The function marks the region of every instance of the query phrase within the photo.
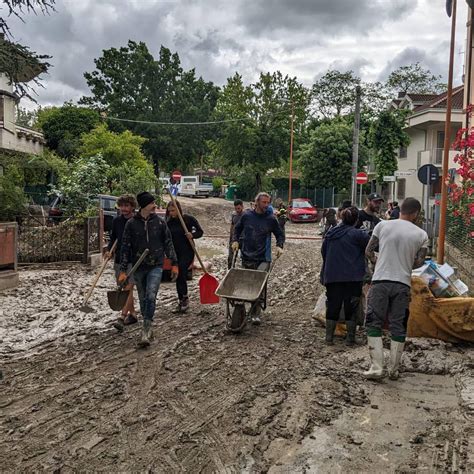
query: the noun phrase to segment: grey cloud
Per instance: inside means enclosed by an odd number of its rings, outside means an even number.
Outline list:
[[[417,0],[361,0],[357,1],[337,0],[300,0],[296,2],[292,0],[244,0],[240,7],[239,20],[253,34],[278,34],[282,31],[293,31],[304,30],[336,36],[342,33],[367,30],[379,26],[381,22],[388,20],[394,21],[416,8]]]

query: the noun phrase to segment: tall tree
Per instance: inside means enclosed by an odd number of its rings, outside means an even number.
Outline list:
[[[323,124],[311,131],[309,142],[303,146],[300,152],[299,161],[304,181],[307,185],[322,188],[334,187],[339,192],[350,187],[351,179],[352,141],[353,125],[346,120],[337,118]],[[367,158],[367,150],[362,139],[359,151],[359,161],[362,166]]]
[[[396,110],[385,110],[380,114],[378,118],[372,125],[370,136],[370,140],[375,151],[374,160],[377,172],[377,179],[379,183],[383,183],[383,176],[392,176],[397,169],[397,150],[403,146],[408,146],[410,140],[408,135],[405,130],[406,111]]]
[[[216,119],[230,121],[221,125],[219,136],[213,143],[214,152],[222,157],[226,169],[236,177],[241,186],[246,188],[249,193],[262,189],[265,175],[269,169],[278,167],[289,157],[291,113],[294,112],[295,137],[299,137],[307,124],[310,92],[295,79],[283,75],[278,71],[274,73],[261,74],[259,79],[255,84],[245,85],[240,75],[236,74],[228,80],[223,89],[216,107]]]
[[[39,110],[36,125],[42,130],[47,141],[47,146],[64,158],[71,159],[78,156],[81,135],[90,131],[100,123],[100,117],[98,112],[89,108],[76,106],[71,103],[65,103],[64,106],[43,108]]]
[[[92,97],[83,98],[82,101],[107,112],[110,127],[118,130],[126,128],[147,138],[144,148],[145,153],[152,157],[157,169],[171,171],[175,166],[185,170],[191,167],[206,150],[206,141],[213,136],[215,128],[211,125],[162,125],[142,123],[137,122],[161,122],[176,123],[205,122],[209,120],[216,104],[218,95],[218,87],[196,76],[194,69],[183,71],[178,54],[162,46],[156,61],[144,42],[129,41],[126,47],[105,49],[102,56],[95,60],[96,70],[83,74],[92,92]],[[124,121],[112,121],[119,118]]]
[[[430,70],[422,67],[418,61],[416,63],[405,66],[401,66],[390,74],[387,80],[387,86],[391,89],[393,93],[416,93],[420,94],[431,93],[441,93],[447,86],[441,82],[441,75],[433,75]]]

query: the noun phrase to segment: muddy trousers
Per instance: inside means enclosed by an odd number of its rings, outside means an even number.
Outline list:
[[[336,282],[326,284],[326,294],[327,298],[326,305],[326,319],[334,321],[338,321],[342,307],[344,306],[345,321],[356,321],[358,311],[362,292],[362,282]]]
[[[134,277],[138,293],[141,313],[144,320],[153,320],[156,307],[156,300],[162,277],[162,268],[156,267],[150,269],[137,271]]]
[[[392,339],[404,342],[406,334],[409,312],[410,295],[411,291],[410,287],[402,283],[390,281],[373,281],[367,296],[367,302],[366,325],[369,336],[376,337],[382,334],[382,330],[387,319],[389,324],[389,328]]]
[[[178,262],[179,272],[178,277],[176,281],[176,287],[179,300],[182,301],[184,297],[187,297],[188,295],[187,276],[189,267],[193,263],[194,259],[194,254],[190,255],[178,256]]]

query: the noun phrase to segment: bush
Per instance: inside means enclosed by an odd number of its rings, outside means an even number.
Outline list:
[[[26,210],[27,197],[23,189],[23,185],[24,183],[21,171],[16,167],[12,165],[5,169],[3,174],[0,178],[0,221],[14,221],[19,217],[25,214]]]
[[[224,179],[223,179],[220,177],[215,177],[212,179],[212,183],[214,191],[220,191],[222,186],[223,184],[224,186]]]

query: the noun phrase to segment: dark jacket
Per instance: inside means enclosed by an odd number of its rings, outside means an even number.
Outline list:
[[[399,219],[400,217],[400,208],[401,207],[397,206],[393,208],[390,214],[390,220],[392,220]]]
[[[186,259],[194,257],[194,251],[186,235],[179,219],[177,218],[171,218],[166,221],[172,237],[173,245],[179,260],[183,257]],[[197,220],[192,216],[185,214],[184,213],[183,218],[187,228],[192,234],[194,239],[197,239],[203,236],[203,231]]]
[[[365,249],[370,239],[368,232],[348,225],[340,224],[328,231],[323,242],[321,251],[323,259],[323,264],[321,272],[321,280],[323,284],[339,282],[348,282],[363,281],[365,273]]]
[[[143,251],[148,248],[150,252],[139,267],[140,270],[148,269],[156,267],[162,267],[165,255],[172,261],[172,265],[177,265],[177,259],[170,232],[164,219],[153,213],[145,220],[139,212],[129,219],[125,226],[122,242],[120,267],[121,271],[125,271],[129,263],[136,263]]]
[[[229,236],[229,243],[233,242],[232,241],[233,236],[235,228],[235,227],[240,220],[245,211],[244,211],[239,214],[238,214],[235,212],[232,213],[231,220],[231,224]]]
[[[121,255],[121,249],[123,233],[127,222],[130,219],[126,219],[123,215],[119,215],[113,219],[111,232],[110,236],[110,240],[108,244],[108,250],[110,251],[115,241],[117,240],[117,244],[115,250],[114,261],[118,264],[120,263]]]
[[[264,214],[260,214],[253,210],[246,210],[243,214],[240,220],[235,227],[232,242],[240,242],[241,251],[243,260],[254,262],[267,262],[271,261],[271,233],[275,235],[278,247],[283,248],[285,237],[283,232],[273,212],[268,212]]]

